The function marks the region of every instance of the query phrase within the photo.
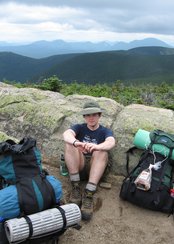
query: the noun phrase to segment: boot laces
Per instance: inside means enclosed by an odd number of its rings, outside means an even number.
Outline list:
[[[91,193],[86,193],[84,198],[84,202],[83,203],[84,207],[89,209],[92,208],[93,201],[93,197]]]

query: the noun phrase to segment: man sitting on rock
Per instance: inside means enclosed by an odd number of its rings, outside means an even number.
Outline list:
[[[86,102],[81,113],[84,117],[85,123],[79,124],[74,125],[63,133],[63,137],[65,142],[65,160],[69,173],[70,179],[72,186],[72,191],[70,197],[70,202],[76,203],[77,205],[81,206],[82,219],[86,220],[90,220],[92,216],[93,212],[93,196],[96,191],[98,184],[104,172],[107,165],[108,159],[108,151],[115,146],[115,140],[113,134],[111,130],[99,124],[99,122],[102,112],[102,110],[98,103],[92,101],[90,102]],[[87,161],[90,161],[89,168],[88,181],[83,194],[81,194],[81,190],[80,181],[82,177],[87,171]]]

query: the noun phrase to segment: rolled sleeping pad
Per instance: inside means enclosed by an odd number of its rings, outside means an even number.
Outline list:
[[[137,148],[142,149],[147,149],[151,141],[150,140],[150,132],[147,131],[142,129],[139,129],[135,135],[134,138],[133,143]]]
[[[66,230],[68,227],[75,226],[79,225],[79,224],[81,220],[81,213],[80,208],[75,204],[72,203],[68,204],[62,205],[58,208],[55,208],[49,209],[30,215],[27,216],[30,221],[31,225],[31,226],[27,222],[25,217],[19,218],[15,218],[5,221],[5,230],[9,243],[19,243],[28,240],[28,238],[31,239],[37,240],[37,243],[40,243],[39,238],[40,237],[46,236],[50,234],[56,233],[60,231],[60,235],[62,231],[62,230]],[[32,226],[32,234],[30,231],[30,227]]]
[[[17,217],[19,217],[20,213],[20,209],[18,200],[18,196],[17,189],[15,185],[11,185],[1,190],[0,191],[0,217],[4,219],[9,219]],[[54,177],[55,176],[47,175],[46,178],[53,188],[55,193],[56,200],[57,204],[60,200],[62,196],[62,186],[59,180]]]
[[[137,148],[142,149],[147,149],[150,143],[151,143],[150,136],[150,132],[147,131],[142,129],[139,129],[135,135],[134,138],[133,143]],[[155,152],[157,152],[161,154],[166,157],[169,155],[170,149],[165,146],[161,144],[155,144],[152,146],[152,150]],[[172,152],[172,159],[174,159],[174,149]]]

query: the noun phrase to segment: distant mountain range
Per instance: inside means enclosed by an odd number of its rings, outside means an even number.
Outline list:
[[[25,82],[37,82],[51,76],[56,75],[62,80],[67,83],[74,81],[93,84],[98,83],[106,83],[113,82],[117,80],[121,80],[125,82],[131,82],[135,83],[146,82],[160,82],[164,81],[173,83],[174,79],[174,48],[158,47],[141,47],[128,50],[95,52],[56,55],[45,58],[36,59],[8,52],[0,52],[0,81],[6,80],[24,83]]]
[[[82,53],[95,52],[108,51],[123,50],[127,50],[138,47],[152,46],[171,47],[166,43],[158,39],[152,38],[148,38],[140,40],[135,40],[127,43],[125,42],[100,42],[96,43],[88,42],[66,42],[62,40],[48,41],[38,41],[30,44],[24,45],[14,45],[13,43],[9,44],[4,42],[0,42],[0,52],[12,52],[21,55],[34,58],[42,58],[61,54]]]

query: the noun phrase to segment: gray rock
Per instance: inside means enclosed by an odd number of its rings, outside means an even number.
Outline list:
[[[111,150],[110,157],[112,164],[112,169],[114,174],[124,174],[125,170],[126,156],[125,151],[132,146],[133,139],[135,134],[139,128],[146,130],[161,129],[171,133],[174,131],[174,116],[173,111],[164,109],[135,104],[125,107],[113,100],[102,97],[98,98],[82,95],[72,95],[66,97],[59,93],[58,93],[31,88],[17,88],[0,82],[0,135],[6,135],[4,137],[0,136],[0,141],[6,140],[8,137],[20,140],[26,136],[30,136],[36,138],[38,146],[41,150],[43,158],[43,161],[51,165],[59,165],[60,159],[60,154],[63,152],[64,146],[62,135],[63,131],[68,128],[71,124],[78,122],[83,122],[83,118],[79,113],[84,103],[89,100],[96,100],[104,110],[101,120],[102,124],[112,129],[117,140],[117,146]],[[136,164],[136,160],[132,163],[132,164]]]
[[[116,136],[118,142],[117,146],[114,151],[112,159],[114,163],[113,166],[113,171],[125,174],[126,154],[125,152],[131,147],[133,146],[133,139],[136,132],[140,129],[151,131],[155,129],[160,129],[170,133],[174,133],[174,124],[173,122],[174,118],[174,114],[172,110],[170,110],[159,108],[146,106],[142,105],[133,104],[126,107],[118,114],[117,118],[113,124],[112,128]],[[137,158],[131,158],[135,161],[130,163],[133,167],[137,162]]]

